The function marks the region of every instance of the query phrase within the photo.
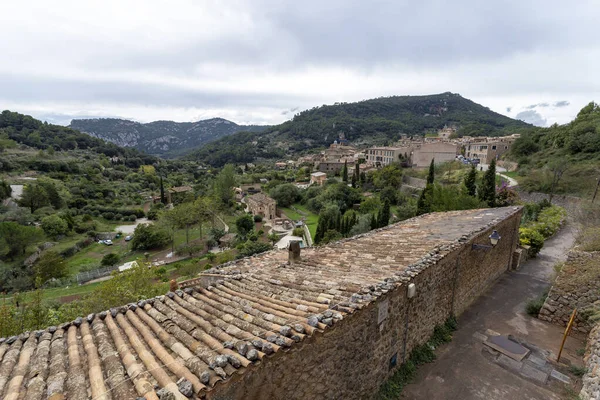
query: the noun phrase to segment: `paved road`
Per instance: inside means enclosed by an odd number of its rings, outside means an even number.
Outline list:
[[[525,304],[528,300],[541,294],[549,285],[555,263],[566,259],[566,255],[574,241],[575,231],[568,225],[554,237],[548,241],[537,258],[529,261],[518,272],[509,272],[502,276],[492,288],[475,302],[459,319],[459,328],[450,344],[438,350],[438,358],[434,363],[423,366],[419,369],[416,381],[404,389],[401,399],[438,399],[461,400],[477,399],[496,400],[512,399],[543,400],[564,398],[564,390],[561,386],[552,388],[539,386],[500,366],[488,359],[482,351],[483,345],[472,335],[477,332],[484,333],[488,328],[501,334],[512,334],[543,349],[557,352],[564,328],[551,325],[528,316],[524,310]],[[569,338],[564,354],[574,362],[581,362],[575,351],[583,346],[583,342],[575,338]]]

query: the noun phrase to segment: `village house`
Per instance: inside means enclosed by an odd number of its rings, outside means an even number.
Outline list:
[[[465,153],[465,157],[472,159],[479,159],[481,164],[489,164],[493,159],[497,160],[504,154],[510,151],[512,145],[518,136],[512,135],[513,136],[501,137],[482,137],[472,138],[464,144]]]
[[[259,215],[268,220],[276,219],[276,201],[263,193],[259,193],[246,197],[245,200],[249,210],[254,216]]]
[[[367,162],[375,166],[382,167],[390,164],[394,162],[400,162],[401,158],[405,153],[410,154],[410,147],[371,147],[365,151],[365,158]]]
[[[315,173],[311,173],[310,182],[312,184],[316,184],[320,186],[321,186],[326,182],[327,178],[327,174],[323,172],[313,172]]]
[[[323,172],[329,174],[339,174],[342,170],[345,164],[345,162],[341,161],[322,161],[324,162],[320,162],[318,168],[320,172]]]
[[[434,142],[432,143],[426,143],[420,144],[413,149],[411,159],[412,166],[415,168],[428,168],[433,158],[436,165],[441,163],[453,161],[460,152],[461,147],[459,144],[450,142]]]
[[[272,251],[213,268],[195,279],[180,283],[181,290],[81,317],[67,323],[0,339],[0,397],[7,399],[166,399],[236,400],[241,399],[373,399],[381,384],[409,358],[412,350],[428,341],[435,328],[452,316],[459,316],[504,273],[514,267],[521,210],[518,206],[428,214],[322,247],[303,249],[295,242],[290,243],[288,250]]]
[[[181,186],[177,187],[171,187],[167,192],[167,202],[170,203],[177,203],[182,201],[188,193],[193,193],[193,191],[192,187],[188,186]]]

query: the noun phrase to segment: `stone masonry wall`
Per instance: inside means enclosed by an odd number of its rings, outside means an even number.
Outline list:
[[[574,308],[578,310],[573,329],[582,332],[588,332],[591,328],[586,319],[586,314],[585,310],[600,299],[600,270],[598,266],[600,262],[600,252],[587,252],[571,251],[565,264],[556,279],[540,311],[539,319],[566,327]]]
[[[472,249],[472,243],[488,244],[492,228],[482,232],[435,263],[415,274],[410,281],[416,285],[416,297],[408,299],[406,293],[407,284],[398,287],[362,309],[335,324],[335,328],[313,336],[294,346],[286,352],[281,351],[263,360],[260,364],[248,367],[245,372],[236,376],[226,385],[218,386],[207,395],[207,399],[243,399],[248,400],[271,399],[369,399],[374,397],[379,387],[394,371],[393,365],[399,366],[414,347],[427,341],[436,325],[441,324],[452,314],[459,315],[491,285],[510,266],[521,216],[521,212],[517,212],[494,227],[503,238],[496,247],[489,249]],[[380,320],[386,308],[387,318]]]
[[[583,378],[583,382],[582,389],[579,396],[582,400],[600,400],[600,324],[597,324],[591,331],[587,340],[586,352],[584,357],[584,361],[587,371]]]

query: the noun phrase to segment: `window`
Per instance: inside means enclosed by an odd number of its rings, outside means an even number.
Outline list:
[[[498,146],[494,145],[492,146],[492,150],[496,150],[496,147]]]

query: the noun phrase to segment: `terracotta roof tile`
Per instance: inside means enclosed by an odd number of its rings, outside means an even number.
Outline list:
[[[335,328],[335,322],[351,315],[377,297],[398,285],[432,261],[439,259],[467,239],[517,211],[513,207],[488,210],[475,210],[427,215],[323,247],[302,250],[301,260],[289,265],[286,251],[274,251],[236,261],[213,269],[205,276],[183,283],[186,289],[82,318],[64,325],[0,340],[0,397],[4,399],[84,398],[103,399],[132,399],[142,396],[157,400],[159,389],[172,391],[176,399],[186,398],[177,388],[182,379],[190,383],[197,397],[217,385],[226,384],[230,376],[271,354],[280,352],[323,330]],[[199,284],[208,277],[213,283],[204,287]]]

